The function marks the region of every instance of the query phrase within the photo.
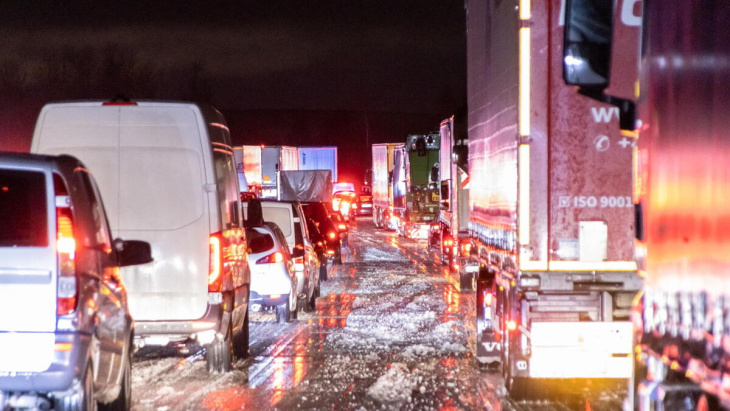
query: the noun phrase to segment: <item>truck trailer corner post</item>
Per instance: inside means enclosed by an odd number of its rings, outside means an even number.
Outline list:
[[[576,93],[574,88],[565,84],[562,77],[563,51],[562,0],[481,0],[467,3],[467,42],[469,171],[469,235],[473,241],[470,265],[477,268],[477,357],[483,362],[501,362],[507,389],[516,398],[532,395],[531,386],[545,379],[628,379],[631,372],[631,326],[629,321],[631,302],[642,283],[633,261],[632,149],[622,142],[621,128],[613,105]],[[633,83],[633,76],[613,75],[612,88]]]

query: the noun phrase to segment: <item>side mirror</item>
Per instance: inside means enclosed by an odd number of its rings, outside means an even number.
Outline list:
[[[448,211],[450,207],[450,205],[448,201],[442,201],[440,205],[440,209],[446,211]]]
[[[437,184],[440,180],[440,167],[439,163],[435,163],[432,167],[430,173],[431,181]]]
[[[123,240],[118,238],[114,240],[113,245],[117,253],[119,266],[124,267],[134,265],[146,264],[155,260],[152,257],[150,244],[148,242],[135,240]]]
[[[305,255],[304,248],[304,247],[300,245],[296,245],[293,250],[291,255],[295,258],[302,257]]]
[[[589,88],[605,89],[609,83],[610,60],[613,23],[613,0],[566,0],[564,36],[563,63],[563,77],[566,84]]]

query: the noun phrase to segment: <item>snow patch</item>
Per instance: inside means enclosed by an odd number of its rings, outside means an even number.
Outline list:
[[[381,403],[397,403],[410,402],[413,390],[416,388],[417,382],[415,378],[411,373],[406,365],[402,363],[394,363],[385,375],[380,376],[373,385],[368,388],[367,393],[370,397]]]

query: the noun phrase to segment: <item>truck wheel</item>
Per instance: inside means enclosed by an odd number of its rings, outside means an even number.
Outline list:
[[[277,323],[282,324],[286,323],[291,322],[291,314],[289,302],[288,301],[275,307],[276,308],[276,319]]]
[[[207,364],[207,369],[209,373],[220,373],[232,371],[233,346],[230,325],[226,336],[222,339],[216,338],[213,342],[208,345],[205,356]]]
[[[531,380],[527,378],[521,378],[511,377],[505,380],[505,385],[509,394],[512,399],[517,401],[526,400],[530,400],[538,397],[534,395],[535,393],[534,388],[531,383]]]
[[[70,394],[56,399],[55,408],[56,411],[94,411],[98,409],[98,404],[94,398],[94,383],[93,370],[91,364],[89,363],[83,377],[83,382],[74,384]]]
[[[322,282],[327,281],[328,279],[327,265],[326,258],[323,258],[322,263],[320,266],[319,273],[319,281]]]
[[[459,273],[460,281],[460,291],[462,292],[473,291],[473,274],[460,271]]]

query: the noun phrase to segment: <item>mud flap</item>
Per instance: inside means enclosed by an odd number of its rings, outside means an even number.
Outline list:
[[[487,365],[501,363],[501,341],[495,336],[494,327],[494,317],[491,304],[492,298],[493,275],[489,275],[486,270],[480,269],[477,274],[477,313],[476,320],[477,338],[476,357],[480,364]]]

